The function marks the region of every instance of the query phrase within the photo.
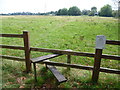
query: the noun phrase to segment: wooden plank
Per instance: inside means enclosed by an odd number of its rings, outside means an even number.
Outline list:
[[[116,45],[120,45],[120,41],[108,40],[106,40],[106,44]]]
[[[13,38],[11,37],[16,38],[23,38],[23,34],[0,34],[0,37],[10,37]]]
[[[105,54],[101,56],[101,58],[108,59],[116,60],[120,60],[120,56],[114,55],[105,55]]]
[[[65,67],[69,67],[78,69],[89,70],[93,70],[93,66],[87,66],[75,64],[70,64],[64,63],[60,63],[47,60],[43,61],[43,63],[50,65],[58,66]],[[115,74],[120,74],[120,70],[114,69],[112,69],[100,67],[100,72],[110,73]]]
[[[0,58],[8,59],[18,61],[25,61],[25,59],[20,57],[10,56],[4,55],[0,55]]]
[[[64,67],[68,67],[80,69],[88,70],[92,70],[93,68],[93,66],[87,66],[75,64],[62,63],[55,62],[47,60],[43,61],[43,63],[50,65],[59,66]]]
[[[96,83],[98,81],[99,75],[100,66],[101,62],[102,50],[103,49],[96,49],[94,61],[94,65],[92,77],[92,81]]]
[[[24,47],[19,46],[15,46],[5,45],[0,45],[0,48],[4,48],[11,49],[15,49],[24,50]]]
[[[30,60],[34,63],[41,62],[45,60],[57,57],[63,54],[49,54],[51,55],[47,55],[35,58],[34,58]]]
[[[29,35],[28,31],[23,31],[23,33],[24,39],[23,37],[24,42],[25,56],[26,68],[26,72],[32,71],[31,70],[31,65],[30,54],[30,50],[29,39]]]
[[[44,52],[54,53],[61,54],[69,55],[80,56],[93,57],[94,57],[95,54],[93,53],[80,52],[72,51],[67,51],[55,49],[52,49],[40,48],[31,47],[31,49],[30,47],[31,51],[35,51]],[[101,57],[105,59],[119,60],[120,60],[120,56],[106,55],[102,55]]]
[[[114,69],[112,69],[100,67],[100,72],[103,72],[116,74],[120,74],[120,70]]]
[[[56,68],[56,67],[49,65],[47,65],[47,68],[51,71],[58,81],[60,83],[67,81],[67,80]]]
[[[54,53],[61,54],[72,55],[79,56],[83,56],[94,57],[94,54],[93,53],[89,53],[79,52],[73,51],[63,50],[53,49],[39,48],[31,47],[31,51],[35,51],[44,52]]]

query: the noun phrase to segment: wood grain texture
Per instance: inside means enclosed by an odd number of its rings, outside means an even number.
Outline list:
[[[101,61],[102,51],[104,49],[96,49],[94,60],[94,65],[92,77],[92,81],[96,83],[97,82],[99,77],[99,73]]]
[[[116,45],[120,45],[120,41],[110,40],[106,40],[106,44]]]
[[[19,46],[15,46],[5,45],[0,45],[0,49],[1,48],[13,49],[24,50],[24,47]]]
[[[26,68],[26,72],[32,71],[31,70],[31,66],[30,53],[30,48],[29,39],[29,35],[28,31],[23,31],[23,35],[24,39],[23,37],[24,42],[24,46],[25,54]]]
[[[60,63],[47,60],[43,61],[43,63],[50,65],[51,65],[63,67],[69,67],[78,69],[89,70],[93,70],[93,66],[87,66],[75,64],[70,64],[64,63]],[[107,68],[100,67],[100,70],[98,71],[103,72],[116,74],[120,74],[120,70]]]
[[[55,49],[52,49],[40,48],[31,47],[31,49],[30,47],[31,51],[45,52],[52,53],[62,54],[67,55],[81,56],[91,57],[94,57],[95,54],[93,53],[82,52],[72,51],[68,51]],[[116,60],[120,60],[120,56],[108,55],[102,55],[101,58],[108,59]]]
[[[30,60],[34,63],[41,62],[45,60],[57,57],[63,54],[49,54],[51,55],[47,55],[35,58],[34,58]]]
[[[0,37],[8,37],[13,38],[11,37],[16,38],[23,38],[23,34],[0,34]]]
[[[5,55],[0,55],[1,58],[13,60],[18,61],[25,61],[25,59],[20,57],[11,56]]]
[[[47,68],[51,71],[58,81],[60,83],[67,81],[67,80],[56,68],[56,67],[49,65],[47,65]]]

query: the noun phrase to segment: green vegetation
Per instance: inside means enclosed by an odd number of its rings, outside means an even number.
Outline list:
[[[59,49],[63,50],[67,49],[71,49],[74,51],[87,52],[94,53],[95,41],[96,34],[97,35],[104,35],[106,36],[108,40],[118,40],[118,20],[113,18],[98,17],[78,16],[25,16],[2,16],[2,33],[12,33],[21,34],[23,30],[28,30],[30,33],[30,43],[31,47],[47,48],[54,49]],[[2,63],[3,73],[3,88],[17,88],[24,87],[29,88],[38,87],[40,88],[44,86],[47,87],[55,87],[55,79],[52,78],[54,78],[50,72],[44,72],[45,70],[44,68],[40,68],[44,66],[42,65],[38,65],[38,69],[37,67],[39,78],[38,76],[39,81],[38,86],[33,86],[35,85],[33,75],[33,73],[27,74],[23,73],[25,69],[24,63],[21,62],[5,60],[3,58],[3,65]],[[119,88],[119,86],[118,75],[102,73],[100,73],[100,77],[99,82],[97,85],[92,85],[90,80],[91,80],[92,71],[78,70],[80,69],[71,69],[71,71],[67,73],[65,72],[66,68],[59,68],[68,79],[68,81],[67,82],[60,85],[57,87],[64,88],[115,88]],[[93,58],[83,57],[72,56],[72,63],[76,64],[87,65],[93,66]],[[11,45],[18,45],[23,46],[23,41],[22,39],[14,38],[3,38],[2,40],[2,44]],[[118,62],[114,60],[110,60],[102,59],[102,61],[101,66],[107,68],[119,69],[118,64]],[[2,49],[2,54],[5,55],[24,57],[24,52],[19,50],[16,50]],[[104,49],[103,53],[106,54],[114,55],[118,55],[118,46],[106,45],[106,49]],[[31,58],[32,58],[44,55],[49,53],[33,52],[31,52]],[[66,56],[61,56],[51,60],[61,62],[66,62]],[[47,79],[51,83],[46,82]],[[40,75],[43,71],[44,74]],[[50,84],[53,83],[53,85]]]
[[[112,7],[109,5],[105,5],[105,6],[101,8],[99,15],[100,13],[100,17],[101,16],[111,17],[112,15]]]
[[[66,8],[59,9],[58,11],[53,11],[41,13],[40,12],[36,13],[28,12],[17,12],[5,14],[6,13],[1,13],[0,15],[5,15],[3,16],[10,15],[45,15],[60,16],[78,16],[82,15],[91,16],[97,16],[108,17],[112,17],[119,18],[120,16],[120,10],[119,9],[117,10],[112,10],[112,6],[108,4],[104,5],[100,10],[101,11],[97,11],[97,7],[93,6],[92,8],[91,6],[91,10],[87,10],[85,9],[81,11],[80,8],[76,7],[78,6],[73,6],[68,9]],[[117,8],[118,6],[118,1],[114,1],[114,3],[117,3],[116,6],[117,4]]]
[[[81,15],[81,12],[79,8],[75,6],[71,7],[70,7],[68,11],[68,15],[76,16]]]
[[[58,10],[56,15],[64,15],[77,16],[81,15],[81,11],[80,10],[77,6],[72,6],[74,7],[70,7],[68,11],[67,8],[60,9]]]

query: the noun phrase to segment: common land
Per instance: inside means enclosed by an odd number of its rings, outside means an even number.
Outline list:
[[[95,51],[95,40],[97,35],[105,35],[108,41],[109,40],[118,40],[118,20],[114,18],[110,17],[101,17],[93,16],[95,17],[85,16],[2,16],[1,21],[2,19],[2,24],[0,24],[1,33],[10,33],[21,34],[23,30],[28,30],[30,34],[30,46],[33,47],[46,48],[55,49],[59,49],[63,50],[68,49],[72,49],[73,51],[86,52],[94,53]],[[68,79],[68,81],[58,86],[61,88],[118,88],[119,86],[118,75],[113,74],[101,73],[100,72],[100,76],[99,83],[96,85],[92,85],[90,81],[91,79],[92,73],[91,71],[87,71],[76,69],[71,69],[71,71],[67,73],[66,74],[65,68],[58,68]],[[2,64],[3,88],[18,88],[22,87],[27,88],[33,88],[34,86],[34,82],[33,73],[31,73],[27,75],[22,72],[26,69],[25,68],[24,63],[20,62],[7,60],[3,59]],[[43,72],[44,75],[41,75],[37,78],[39,78],[39,82],[37,87],[41,87],[45,86],[49,88],[50,87],[55,87],[55,84],[51,84],[56,80],[53,81],[49,78],[54,78],[50,72],[49,71],[46,75],[45,70],[45,69],[42,65],[38,65],[38,70],[39,74]],[[93,62],[94,62],[93,58],[72,56],[72,63],[74,64],[78,64],[90,66],[93,66]],[[119,69],[118,65],[118,61],[114,60],[112,60],[102,59],[101,66],[102,67],[115,69]],[[22,39],[10,38],[2,38],[2,44],[9,45],[18,45],[23,46],[23,41]],[[24,55],[23,51],[17,50],[2,49],[2,54],[5,55],[24,57]],[[118,46],[106,45],[106,47],[103,51],[104,54],[114,55],[118,55]],[[32,58],[48,54],[48,53],[35,52],[31,52],[31,58]],[[61,62],[66,62],[66,56],[61,56],[59,57],[51,60]],[[46,79],[52,82],[50,83],[46,82]]]

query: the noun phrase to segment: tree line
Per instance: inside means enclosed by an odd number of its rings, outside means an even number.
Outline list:
[[[69,9],[65,8],[57,10],[59,11],[55,14],[58,15],[68,15],[75,16],[84,15],[93,16],[98,15],[96,16],[110,17],[120,17],[120,10],[112,10],[112,7],[108,4],[106,5],[105,5],[99,10],[101,11],[97,11],[97,7],[92,7],[91,10],[87,10],[85,9],[81,11],[77,6],[70,7]]]
[[[39,13],[41,12],[36,13],[26,12],[18,12],[14,13],[2,14],[0,15],[52,15],[63,16],[67,15],[72,16],[77,16],[84,15],[93,16],[98,15],[96,16],[110,17],[120,17],[120,10],[112,10],[112,7],[108,4],[106,5],[105,5],[99,10],[101,11],[97,11],[97,7],[92,7],[91,10],[87,10],[85,9],[81,11],[77,6],[73,6],[68,9],[66,8],[59,9],[58,11],[52,11],[44,13]]]

